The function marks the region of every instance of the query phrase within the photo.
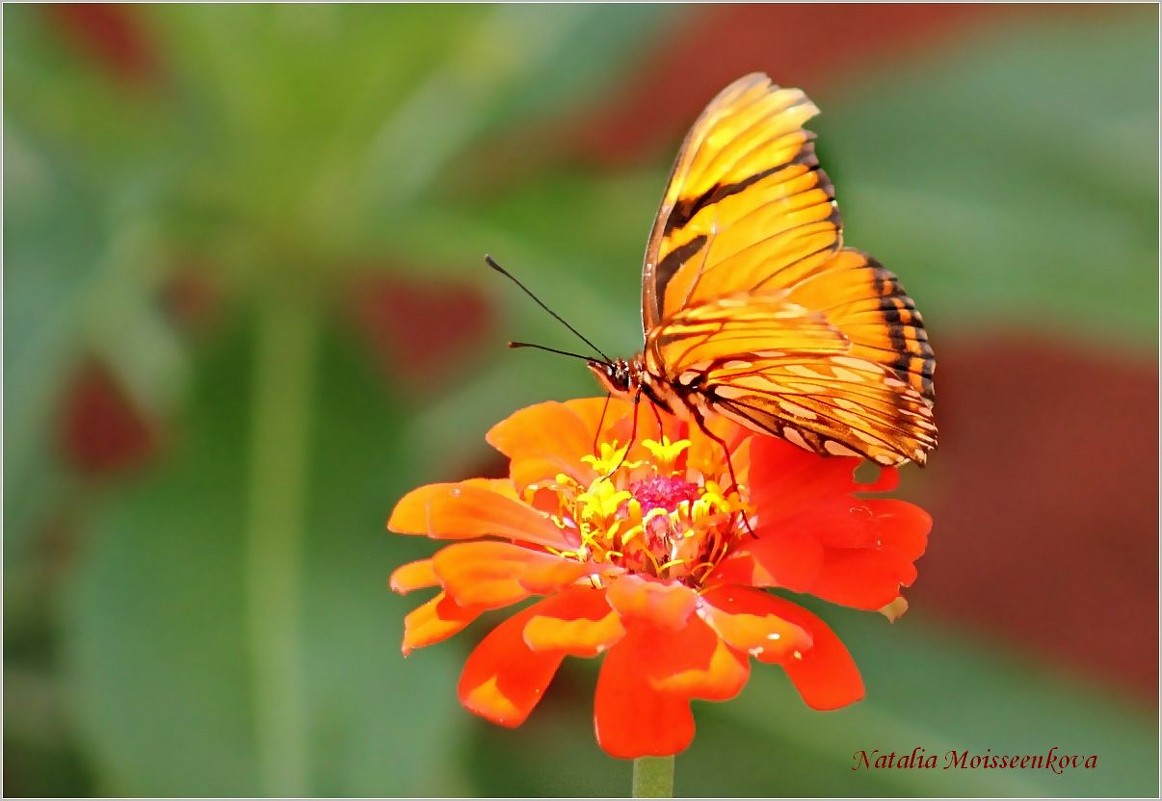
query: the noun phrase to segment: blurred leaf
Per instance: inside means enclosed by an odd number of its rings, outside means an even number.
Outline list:
[[[462,48],[441,68],[428,77],[394,113],[375,140],[365,175],[378,188],[378,199],[371,202],[370,209],[396,206],[430,184],[440,168],[469,142],[502,119],[508,125],[576,105],[578,92],[590,92],[620,68],[643,32],[654,26],[666,9],[648,6],[609,7],[605,6],[492,6],[489,18],[462,44]]]
[[[156,294],[163,275],[156,253],[158,239],[145,210],[152,197],[149,188],[137,184],[111,187],[102,195],[57,154],[37,149],[24,130],[8,128],[5,140],[5,192],[12,198],[5,219],[5,457],[8,464],[4,483],[15,508],[6,508],[5,516],[18,540],[43,509],[47,491],[57,482],[54,454],[48,449],[49,429],[64,382],[80,356],[97,356],[109,365],[138,407],[150,415],[161,416],[182,392],[186,367],[184,350],[160,311]]]
[[[105,504],[98,515],[67,603],[68,666],[76,694],[81,724],[103,774],[105,791],[123,795],[251,795],[257,793],[251,691],[244,608],[243,505],[247,476],[245,455],[249,370],[245,338],[221,341],[200,368],[194,397],[183,418],[182,444],[173,466]],[[390,568],[423,551],[422,543],[387,536],[382,529],[391,503],[412,483],[409,460],[390,449],[398,433],[398,412],[346,343],[331,337],[325,348],[315,424],[301,640],[311,750],[308,770],[311,792],[324,795],[408,795],[431,778],[421,775],[453,738],[447,722],[453,707],[454,666],[436,654],[405,662],[398,655],[403,613],[415,603],[392,596],[384,584]],[[402,703],[393,690],[406,670],[410,687],[420,688],[416,703]]]
[[[119,34],[92,21],[75,21],[72,32],[64,19],[73,12],[67,9],[27,6],[15,7],[6,14],[4,32],[6,109],[20,125],[35,134],[43,148],[70,155],[68,167],[98,181],[128,170],[138,172],[155,168],[158,146],[175,131],[166,127],[166,105],[150,92],[132,89],[111,78],[109,64],[80,51],[75,36],[83,28],[90,39],[115,39]],[[118,11],[116,6],[109,14],[122,14],[135,22],[140,21],[137,8]],[[134,35],[149,36],[148,27],[134,28]],[[121,42],[123,50],[133,43]]]
[[[964,38],[957,46],[925,62],[868,72],[865,79],[820,102],[824,112],[817,124],[822,159],[835,179],[850,244],[871,251],[901,276],[931,325],[977,329],[1000,324],[1043,327],[1087,341],[1093,334],[1147,347],[1157,342],[1158,150],[1157,9],[1127,8],[1099,19],[1027,26]]]
[[[96,218],[97,200],[27,143],[19,131],[5,129],[5,193],[10,199],[4,218],[5,259],[4,284],[4,426],[6,555],[13,540],[21,541],[30,524],[53,499],[44,482],[54,473],[51,454],[45,447],[54,402],[80,346],[82,299],[95,271],[88,255],[92,249],[101,248],[105,238]]]

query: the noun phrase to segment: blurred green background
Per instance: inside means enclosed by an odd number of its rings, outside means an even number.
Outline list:
[[[504,471],[482,441],[489,424],[532,401],[597,394],[590,376],[573,362],[503,348],[510,337],[572,347],[569,336],[481,263],[489,251],[607,350],[627,355],[638,348],[640,257],[669,165],[689,124],[718,88],[756,68],[806,91],[821,105],[819,154],[836,185],[849,239],[897,271],[925,314],[936,350],[941,448],[925,471],[907,470],[900,494],[931,509],[937,523],[902,621],[813,605],[844,637],[866,677],[867,700],[830,715],[805,710],[778,669],[757,667],[741,700],[696,706],[699,734],[676,768],[679,795],[1157,795],[1158,24],[1156,7],[778,6],[5,6],[4,11],[4,791],[6,795],[626,795],[630,766],[602,756],[591,733],[593,663],[569,663],[532,719],[516,732],[487,726],[459,708],[454,687],[464,656],[487,624],[402,660],[402,615],[423,599],[394,597],[384,584],[395,565],[431,552],[435,544],[386,535],[382,526],[399,495],[422,482]],[[1096,770],[853,770],[853,751],[912,752],[1097,754]]]

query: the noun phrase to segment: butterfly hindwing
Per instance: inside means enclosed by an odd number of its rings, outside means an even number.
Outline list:
[[[842,302],[827,312],[796,301],[793,289],[781,295],[734,295],[689,307],[649,334],[645,350],[646,369],[664,375],[664,382],[677,400],[703,413],[713,412],[753,429],[772,434],[824,455],[862,455],[882,464],[897,464],[910,458],[922,464],[936,442],[931,400],[921,366],[913,373],[894,364],[894,354],[878,347],[894,324],[882,318],[877,327],[865,304]],[[843,286],[857,280],[874,280],[872,263],[863,260],[865,276],[852,267],[845,250],[813,282],[831,285],[836,297],[843,297]],[[922,328],[909,324],[902,335],[927,347]],[[923,366],[925,357],[909,357]],[[856,321],[850,333],[843,324]]]
[[[890,368],[892,374],[906,383],[928,401],[934,400],[933,379],[935,360],[921,316],[912,299],[906,294],[896,276],[871,257],[857,250],[844,248],[821,268],[787,289],[787,299],[817,311],[839,330],[850,343],[849,354]]]

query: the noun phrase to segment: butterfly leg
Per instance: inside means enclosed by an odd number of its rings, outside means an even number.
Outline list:
[[[705,424],[705,418],[702,411],[691,405],[690,410],[696,423],[703,433],[721,446],[726,456],[728,470],[732,483],[733,490],[741,496],[740,485],[734,470],[730,449],[725,441],[710,430]],[[739,512],[744,526],[752,538],[758,538],[750,524],[748,516],[743,512]]]
[[[593,442],[592,451],[595,456],[599,455],[598,452],[598,443],[603,426],[605,417],[612,397],[612,393],[607,393],[600,418],[596,428]]]
[[[638,426],[638,412],[640,404],[641,394],[640,389],[634,396],[634,413],[630,439],[619,461],[603,478],[607,478],[615,473],[622,465],[625,461],[631,448],[636,441],[637,430]]]
[[[655,419],[658,425],[658,432],[664,432],[664,425],[662,419],[661,414],[656,404],[651,403],[650,405],[655,417]]]

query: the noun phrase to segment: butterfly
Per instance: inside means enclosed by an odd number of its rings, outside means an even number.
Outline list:
[[[644,395],[660,409],[694,419],[704,431],[706,418],[717,414],[758,433],[773,435],[821,455],[861,456],[882,465],[922,464],[938,444],[933,414],[935,359],[919,311],[894,274],[869,255],[843,245],[841,221],[833,189],[814,152],[814,134],[801,126],[820,111],[801,90],[776,86],[765,74],[753,73],[733,82],[713,99],[694,123],[677,156],[649,239],[644,261],[642,291],[643,350],[631,359],[588,360],[588,367],[612,395],[637,399]]]

